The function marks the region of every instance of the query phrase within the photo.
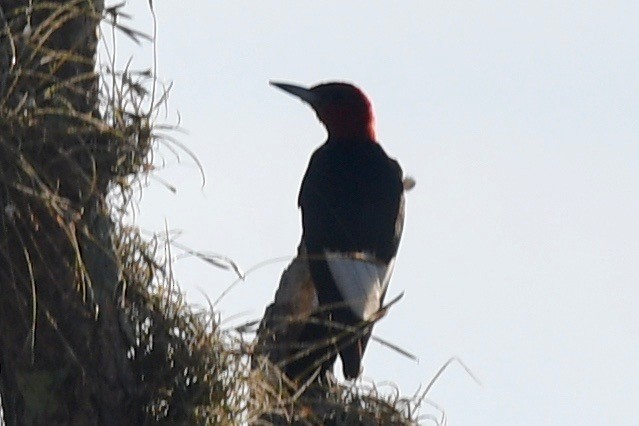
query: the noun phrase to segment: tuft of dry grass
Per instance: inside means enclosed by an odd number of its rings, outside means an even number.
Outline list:
[[[10,389],[20,389],[25,400],[46,400],[47,404],[31,406],[23,419],[37,424],[68,416],[65,410],[83,398],[82,392],[110,391],[121,385],[127,391],[118,398],[93,401],[104,413],[120,409],[133,424],[404,424],[417,422],[417,399],[383,394],[374,386],[334,384],[297,389],[275,367],[262,358],[260,369],[251,369],[254,346],[251,335],[223,329],[213,308],[203,309],[188,305],[171,271],[171,245],[160,238],[144,239],[136,228],[127,225],[127,216],[133,207],[133,195],[154,168],[157,147],[190,152],[170,135],[174,127],[155,124],[160,111],[166,104],[170,87],[158,89],[154,70],[131,70],[129,63],[119,70],[115,60],[118,33],[139,42],[150,38],[122,24],[126,17],[119,5],[99,11],[91,0],[74,0],[61,2],[9,2],[13,7],[0,7],[0,241],[0,364],[0,393],[7,423],[25,402],[16,400]],[[96,70],[93,62],[97,43],[103,42],[109,58]],[[87,420],[93,407],[78,408],[75,421]],[[100,21],[105,29],[99,39],[91,35]]]
[[[149,241],[144,240],[135,228],[123,227],[119,231],[118,247],[123,273],[119,295],[123,330],[126,334],[129,348],[127,356],[132,364],[140,391],[140,403],[145,407],[146,421],[175,424],[239,424],[245,414],[241,396],[246,392],[241,372],[244,361],[236,339],[221,330],[219,320],[214,312],[193,307],[186,303],[170,272],[169,247],[155,238]]]

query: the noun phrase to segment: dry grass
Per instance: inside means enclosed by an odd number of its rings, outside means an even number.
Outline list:
[[[148,37],[122,25],[125,17],[117,7],[99,13],[85,0],[62,2],[35,2],[31,8],[0,9],[0,211],[0,284],[3,296],[0,306],[0,345],[21,341],[11,356],[36,363],[46,351],[60,350],[66,363],[83,372],[83,383],[101,375],[100,353],[94,353],[85,336],[77,336],[78,318],[85,323],[109,318],[125,353],[119,355],[130,363],[131,376],[118,377],[134,390],[127,404],[141,424],[239,424],[243,423],[344,424],[414,424],[417,420],[417,398],[400,398],[399,393],[383,394],[374,386],[336,384],[321,388],[295,389],[270,364],[251,370],[252,336],[221,328],[218,316],[212,309],[199,309],[187,304],[171,272],[171,246],[157,239],[145,240],[125,219],[133,207],[133,195],[154,168],[154,151],[161,145],[170,151],[184,148],[169,136],[172,127],[154,123],[166,102],[169,88],[157,89],[154,70],[134,71],[127,64],[120,70],[115,61],[116,39],[122,34],[139,41]],[[86,21],[101,22],[114,32],[101,35],[110,56],[95,74],[91,46],[70,50],[59,47],[55,32],[64,25],[86,25]],[[33,422],[59,414],[51,410],[33,413]],[[280,386],[273,386],[273,373],[279,378]],[[114,306],[112,318],[104,307]]]

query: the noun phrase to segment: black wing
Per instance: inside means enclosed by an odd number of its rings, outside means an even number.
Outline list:
[[[402,170],[396,161],[388,157],[379,144],[369,142],[354,144],[328,142],[317,150],[312,156],[300,190],[298,202],[302,210],[303,234],[309,253],[323,254],[324,250],[333,250],[343,252],[367,252],[383,262],[387,263],[396,255],[402,230],[401,222],[403,218],[402,205],[403,188],[402,181]]]
[[[333,143],[329,141],[313,154],[301,186],[298,202],[302,210],[303,237],[309,257],[309,266],[322,310],[317,316],[322,321],[335,322],[348,326],[358,326],[381,306],[403,228],[403,194],[402,171],[398,163],[387,156],[381,146],[373,142],[353,143]],[[365,324],[359,333],[343,335],[343,328],[319,325],[308,325],[303,333],[303,342],[321,342],[334,335],[342,335],[337,344],[347,379],[359,376],[362,355],[370,335],[372,324]],[[331,368],[336,355],[329,346],[314,351],[291,368],[291,372],[314,366],[320,359],[323,370]],[[327,253],[348,256],[355,254],[367,257],[372,263],[327,258]],[[379,271],[379,279],[374,278]]]

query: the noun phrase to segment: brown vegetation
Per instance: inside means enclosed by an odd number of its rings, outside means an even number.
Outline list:
[[[103,20],[138,40],[142,35],[119,24],[118,8],[103,10],[99,1],[83,0],[32,1],[0,1],[0,295],[0,393],[5,424],[237,424],[265,419],[302,424],[408,424],[415,418],[415,405],[396,396],[382,397],[373,389],[340,386],[301,393],[287,386],[274,387],[269,367],[252,372],[249,364],[253,348],[249,336],[221,329],[214,313],[188,306],[167,268],[171,257],[161,251],[169,248],[158,240],[145,241],[135,229],[125,225],[123,217],[130,205],[133,184],[152,168],[151,151],[158,137],[151,122],[156,110],[165,100],[164,93],[156,94],[152,73],[113,69],[113,62],[95,73],[96,27]]]

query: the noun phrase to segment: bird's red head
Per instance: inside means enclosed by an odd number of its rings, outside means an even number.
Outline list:
[[[375,120],[371,102],[360,89],[348,83],[334,82],[320,84],[308,89],[295,85],[284,83],[270,82],[275,86],[298,97],[309,104],[315,111],[320,121],[325,125],[330,139],[349,140],[356,140],[367,139],[375,142]]]

